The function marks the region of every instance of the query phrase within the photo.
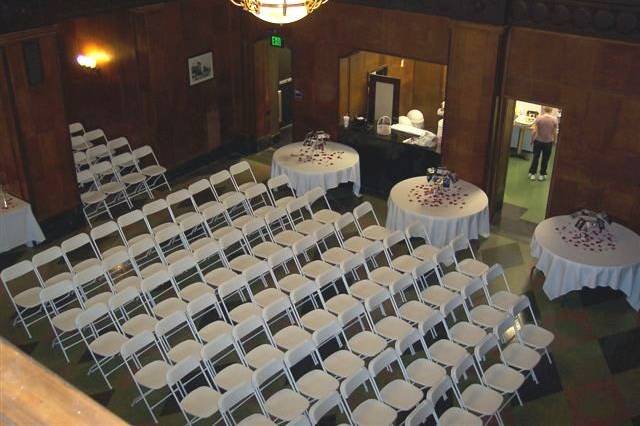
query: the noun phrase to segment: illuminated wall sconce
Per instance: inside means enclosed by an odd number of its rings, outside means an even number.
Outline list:
[[[84,53],[77,56],[76,61],[81,67],[86,69],[93,70],[98,70],[101,65],[111,61],[111,55],[101,50],[94,49],[90,49],[89,51]]]

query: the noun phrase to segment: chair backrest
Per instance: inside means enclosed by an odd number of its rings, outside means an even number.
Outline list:
[[[174,386],[197,369],[201,368],[199,359],[191,355],[176,364],[170,369],[166,373],[167,384],[170,386]]]
[[[450,244],[455,252],[466,250],[468,249],[471,253],[473,258],[476,258],[469,240],[467,236],[463,234],[460,234],[453,238]]]
[[[414,286],[414,282],[411,274],[403,274],[401,278],[391,284],[389,290],[392,296],[399,295],[397,294],[402,294],[409,288]]]
[[[126,148],[126,151],[132,154],[132,150],[127,138],[125,137],[119,137],[114,139],[107,142],[107,147],[110,152],[115,153],[120,149],[122,148]]]
[[[159,252],[154,239],[150,235],[145,235],[140,238],[134,243],[129,246],[129,255],[131,259],[135,262],[138,256],[145,254],[151,250],[155,251],[157,257],[161,259],[163,258],[162,254]]]
[[[306,340],[292,349],[290,349],[285,353],[284,358],[285,365],[290,369],[308,357],[316,353],[316,347],[312,340]]]
[[[293,251],[288,247],[284,247],[275,252],[268,257],[267,261],[270,267],[273,269],[293,259],[294,257]]]
[[[123,152],[112,157],[112,164],[117,168],[122,168],[126,167],[133,166],[137,169],[137,165],[136,164],[133,156],[131,152]]]
[[[211,193],[211,187],[209,181],[205,179],[201,179],[197,181],[190,184],[187,189],[192,196],[194,196],[203,192],[207,192]]]
[[[168,269],[171,276],[172,276],[176,279],[185,272],[190,270],[195,269],[195,273],[200,276],[201,280],[204,281],[204,278],[201,273],[195,258],[188,254],[186,254],[168,265]]]
[[[317,401],[309,410],[309,417],[312,424],[319,424],[323,418],[332,410],[336,408],[340,408],[342,405],[342,401],[339,393],[334,391],[322,399]]]
[[[284,318],[285,316],[289,316],[289,318],[296,318],[293,312],[293,307],[290,300],[286,297],[282,297],[272,302],[265,307],[262,311],[262,316],[265,323],[269,327],[272,320],[277,319]],[[290,323],[293,325],[295,323]]]
[[[126,360],[151,345],[155,345],[156,341],[152,331],[146,330],[139,333],[132,337],[126,342],[122,346],[120,352],[123,359]]]
[[[271,200],[268,195],[268,191],[266,186],[261,183],[257,183],[249,188],[245,191],[245,195],[248,200],[252,200],[258,197],[263,197],[262,199],[265,204],[271,204]]]
[[[492,334],[488,334],[475,346],[474,351],[474,355],[478,365],[482,365],[482,360],[484,359],[486,354],[492,350],[492,349],[497,347],[501,354],[501,349],[496,336]]]
[[[104,317],[109,315],[109,311],[107,307],[104,303],[96,303],[87,308],[76,316],[75,320],[76,326],[81,332],[86,327]]]
[[[287,211],[297,223],[297,219],[306,217],[304,215],[305,211],[310,216],[310,209],[307,202],[306,198],[304,197],[295,198],[288,202],[286,206]]]
[[[453,389],[453,383],[451,379],[447,374],[439,380],[437,384],[430,388],[427,394],[427,400],[434,406],[436,406],[439,400],[451,390]],[[453,392],[457,400],[457,393]]]
[[[456,365],[452,368],[450,376],[454,383],[454,385],[458,384],[462,375],[465,374],[468,369],[474,366],[474,359],[471,355],[467,355]]]
[[[69,130],[70,134],[74,135],[77,133],[84,134],[85,130],[83,124],[79,122],[69,123]]]
[[[364,256],[360,253],[356,253],[342,261],[339,266],[343,274],[345,275],[361,266],[363,266],[367,275],[368,275],[369,271],[367,264],[366,264]]]
[[[316,240],[313,235],[308,235],[296,241],[292,246],[292,249],[295,255],[299,256],[303,254],[309,250],[313,248],[318,249]]]
[[[340,386],[340,391],[344,400],[348,401],[351,394],[362,385],[368,381],[376,392],[376,396],[378,394],[376,385],[371,378],[366,368],[362,367],[359,371],[355,373],[348,378],[343,381]]]
[[[0,273],[0,277],[8,290],[9,285],[8,284],[9,282],[17,279],[29,273],[34,271],[34,267],[31,261],[27,260],[22,261],[17,263],[4,269]]]
[[[461,292],[462,298],[469,300],[469,298],[477,292],[480,291],[486,292],[483,281],[481,277],[478,277],[471,280],[469,284],[462,288]]]
[[[386,348],[369,362],[368,368],[371,376],[375,381],[376,376],[384,369],[389,369],[393,363],[398,363],[398,356],[395,351],[391,348]]]
[[[385,289],[382,289],[375,294],[370,296],[365,299],[365,307],[367,311],[371,314],[378,308],[382,307],[383,304],[388,300],[390,300],[391,296],[389,292]]]
[[[36,269],[44,265],[52,262],[59,259],[64,259],[62,249],[58,246],[53,246],[45,250],[35,254],[32,258],[33,265]],[[66,261],[65,264],[66,267]]]
[[[326,197],[326,192],[321,187],[317,186],[306,192],[304,196],[307,200],[308,205],[311,206],[320,199],[323,199],[327,207],[330,208],[330,205]]]
[[[104,279],[109,285],[111,284],[109,279],[106,274],[101,264],[94,264],[76,272],[73,278],[74,283],[78,286],[83,286],[83,285],[91,283],[100,278]]]
[[[170,208],[189,200],[189,205],[191,206],[195,205],[191,197],[190,192],[186,189],[181,189],[168,194],[165,199]]]
[[[97,163],[90,166],[90,170],[93,174],[96,179],[102,182],[102,179],[115,175],[115,172],[112,165],[110,161],[101,161]]]
[[[373,327],[363,305],[362,304],[358,304],[349,308],[342,312],[338,316],[338,321],[344,331],[353,323],[359,323],[356,320],[364,318],[367,325],[369,329],[373,329]]]
[[[211,310],[216,309],[218,305],[218,301],[215,293],[205,293],[188,303],[186,312],[189,317],[193,320],[199,317],[204,313]]]
[[[194,251],[194,255],[198,264],[214,256],[220,256],[221,260],[225,262],[221,247],[217,241],[212,239],[207,239],[202,243],[198,244],[197,248]]]
[[[320,293],[319,288],[315,282],[309,280],[306,282],[301,284],[290,293],[290,298],[292,303],[296,306],[301,302],[306,300],[311,297],[318,296],[323,302],[321,291]]]
[[[210,176],[210,183],[214,191],[218,195],[222,195],[217,192],[216,186],[224,186],[228,182],[231,186],[235,187],[232,180],[231,175],[228,170],[223,170]]]
[[[233,208],[237,206],[243,205],[244,206],[246,202],[246,197],[243,193],[235,192],[228,195],[230,196],[225,197],[222,203],[226,210],[228,211]]]
[[[158,162],[154,152],[152,148],[148,145],[144,145],[144,146],[137,148],[133,151],[133,154],[136,160],[142,160],[147,158],[151,158],[153,159],[155,164],[158,164]]]
[[[275,208],[270,211],[264,216],[266,223],[271,227],[273,223],[282,220],[285,222],[285,227],[287,225],[291,226],[290,220],[286,210],[282,208]]]
[[[426,320],[418,325],[421,335],[426,335],[429,331],[441,323],[445,328],[445,330],[448,330],[446,323],[443,316],[440,312],[436,312],[436,313]]]
[[[414,330],[402,338],[396,340],[394,346],[398,357],[401,357],[405,354],[407,350],[414,347],[418,342],[422,348],[428,355],[428,351],[419,330]]]
[[[117,222],[118,226],[122,229],[135,223],[140,222],[145,222],[146,226],[146,219],[144,213],[140,210],[133,210],[129,212],[122,215],[117,218]]]
[[[221,285],[218,289],[218,294],[222,302],[225,303],[226,298],[235,294],[239,294],[244,291],[249,292],[247,288],[247,282],[244,276],[239,275],[232,278]]]
[[[222,236],[218,241],[222,249],[225,250],[237,243],[241,243],[244,248],[245,239],[244,235],[241,231],[237,229],[233,229]]]
[[[258,236],[260,241],[264,241],[268,237],[270,237],[270,233],[267,225],[263,218],[259,217],[255,217],[247,221],[242,227],[242,232],[247,238],[253,234],[261,231]],[[267,237],[264,237],[265,234]]]
[[[59,282],[48,287],[42,289],[39,293],[39,298],[41,303],[47,308],[47,303],[54,301],[59,298],[67,295],[74,292],[74,287],[73,283],[69,280],[64,280]]]
[[[84,169],[86,170],[81,170],[76,173],[76,178],[78,185],[92,184],[92,187],[97,185],[97,183],[93,174],[90,169]]]
[[[148,277],[143,278],[141,285],[142,290],[147,293],[150,293],[161,285],[171,281],[171,277],[166,268],[163,268],[156,271]]]
[[[232,338],[231,334],[223,334],[204,345],[201,351],[202,359],[209,362],[215,366],[215,365],[219,358],[225,358],[232,351],[236,353],[241,361],[243,360],[236,351],[236,347]],[[231,351],[227,350],[231,348]]]
[[[230,167],[229,170],[235,187],[238,188],[239,185],[242,185],[243,182],[238,180],[239,176],[248,172],[250,176],[250,180],[247,180],[247,182],[256,182],[255,176],[251,168],[249,163],[246,161],[242,161],[235,164]]]
[[[241,405],[252,397],[257,398],[254,387],[252,383],[247,382],[225,392],[220,398],[218,402],[218,406],[221,413],[225,416],[230,418],[232,424],[238,424],[237,419],[233,419],[233,412],[237,407]]]
[[[117,235],[119,242],[123,243],[120,233],[120,229],[117,223],[113,221],[109,221],[94,227],[90,231],[90,235],[96,247],[100,251],[98,241],[108,236]]]
[[[319,329],[313,332],[312,337],[313,341],[317,348],[321,348],[324,344],[331,340],[335,339],[340,340],[345,337],[341,326],[338,321],[332,321]],[[346,337],[344,340],[346,341]]]
[[[263,385],[275,377],[284,377],[290,387],[291,385],[289,377],[286,373],[284,364],[281,359],[274,359],[272,360],[256,370],[253,374],[253,379],[252,381],[255,387],[260,391]]]
[[[396,245],[400,243],[404,244],[408,249],[408,245],[406,241],[404,233],[400,231],[394,231],[383,239],[383,246],[388,250],[392,249]]]
[[[165,199],[158,199],[143,205],[142,210],[143,214],[147,217],[159,212],[166,210],[169,212],[169,205]]]
[[[435,257],[436,263],[444,265],[449,266],[457,262],[456,260],[454,251],[451,245],[446,245],[439,250]]]
[[[313,233],[314,239],[317,241],[323,241],[333,235],[337,237],[336,231],[332,224],[324,224]]]
[[[140,302],[139,293],[134,287],[128,287],[123,290],[114,294],[109,298],[108,303],[109,308],[113,311],[126,305],[131,302],[136,300]]]
[[[234,326],[232,332],[234,339],[239,345],[242,350],[245,342],[250,340],[261,333],[265,334],[270,343],[273,345],[271,336],[262,319],[257,316],[253,315],[240,323]]]
[[[322,289],[326,286],[339,280],[342,280],[346,288],[346,284],[344,282],[344,277],[340,268],[334,266],[326,271],[322,273],[317,276],[315,281],[319,288]]]
[[[84,134],[84,139],[88,142],[92,142],[101,140],[105,142],[105,144],[108,140],[103,130],[101,129],[96,129],[89,131]]]
[[[437,425],[437,419],[434,406],[429,400],[424,400],[418,404],[416,408],[406,417],[405,422],[405,426],[419,426],[422,424],[426,423],[429,417],[433,417]]]
[[[93,257],[98,257],[98,255],[91,239],[86,233],[80,233],[63,241],[60,246],[65,256],[69,261],[72,259],[68,259],[68,255],[82,248],[90,248],[87,254],[93,254]]]
[[[422,238],[427,244],[431,245],[430,239],[425,227],[421,222],[415,221],[406,226],[405,230],[405,234],[407,239],[416,238]]]
[[[155,333],[159,338],[163,338],[169,335],[174,334],[172,333],[179,329],[187,328],[191,331],[190,324],[185,313],[182,311],[177,311],[158,321],[155,326]]]
[[[260,278],[264,278],[266,274],[271,276],[273,281],[275,281],[275,277],[271,269],[266,261],[261,261],[257,263],[250,266],[244,271],[243,270],[243,275],[248,283],[250,283],[254,280]]]

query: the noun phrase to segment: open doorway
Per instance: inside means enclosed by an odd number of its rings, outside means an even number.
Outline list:
[[[513,109],[506,112],[507,117],[505,123],[511,123],[510,130],[507,124],[505,136],[508,140],[508,161],[503,202],[517,208],[520,212],[520,219],[532,223],[537,224],[546,218],[548,203],[549,192],[553,175],[556,151],[559,143],[560,125],[562,109],[552,106],[516,100],[508,103]]]
[[[291,143],[292,134],[294,89],[292,71],[292,51],[287,47],[273,42],[273,38],[257,41],[254,46],[254,89],[256,106],[255,129],[258,151],[274,144]]]

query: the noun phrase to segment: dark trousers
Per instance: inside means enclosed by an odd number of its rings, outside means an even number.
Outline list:
[[[531,165],[529,172],[531,174],[536,174],[538,167],[540,156],[542,153],[542,163],[540,169],[540,175],[547,175],[547,168],[549,160],[551,155],[553,144],[552,142],[542,142],[535,139],[533,146],[533,157]]]

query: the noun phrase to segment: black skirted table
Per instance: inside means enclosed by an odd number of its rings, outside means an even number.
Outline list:
[[[442,156],[430,148],[412,144],[408,144],[401,142],[411,136],[393,131],[390,136],[381,136],[371,129],[349,129],[340,128],[338,136],[339,142],[352,147],[358,151],[360,158],[361,180],[363,189],[367,192],[382,195],[387,195],[396,183],[411,177],[425,175],[427,168],[440,166]]]

